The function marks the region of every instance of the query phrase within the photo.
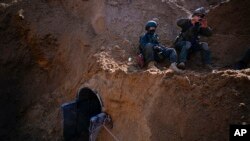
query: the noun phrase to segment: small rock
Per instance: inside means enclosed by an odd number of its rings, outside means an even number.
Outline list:
[[[105,46],[101,46],[100,50],[103,51],[105,50]]]
[[[246,106],[245,103],[241,103],[240,102],[239,107],[245,107]]]
[[[0,3],[0,12],[3,12],[8,6],[9,8],[9,5],[5,3]]]
[[[114,49],[118,50],[122,50],[121,49],[119,45],[115,45],[114,48]]]
[[[129,57],[128,60],[128,62],[131,62],[132,61],[132,57]]]
[[[125,45],[130,45],[131,44],[129,40],[125,39],[125,41],[124,39],[122,43]]]
[[[137,72],[137,68],[134,66],[132,65],[128,67],[127,70],[129,72]]]
[[[171,79],[174,75],[174,71],[170,69],[167,69],[165,72],[164,77],[162,78],[167,79]]]
[[[18,12],[18,16],[22,19],[24,19],[24,10],[22,9],[21,8]]]
[[[247,125],[247,123],[246,122],[242,122],[242,125]]]
[[[108,69],[113,69],[114,67],[114,65],[112,64],[107,64]]]

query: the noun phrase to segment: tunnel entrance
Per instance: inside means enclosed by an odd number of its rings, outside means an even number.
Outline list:
[[[90,118],[102,112],[103,104],[101,99],[98,93],[94,91],[89,88],[85,87],[80,89],[77,94],[76,99],[75,101],[63,104],[62,106],[63,118],[63,132],[64,138],[66,141],[75,140],[88,140],[89,138],[89,130]]]

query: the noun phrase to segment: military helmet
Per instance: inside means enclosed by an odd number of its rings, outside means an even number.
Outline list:
[[[151,21],[148,21],[145,27],[145,30],[147,30],[151,27],[155,27],[155,29],[158,25],[156,21],[152,20],[149,20]]]
[[[196,15],[201,15],[205,16],[206,15],[206,11],[204,7],[199,7],[201,8],[197,8],[195,11],[194,9],[193,16]]]

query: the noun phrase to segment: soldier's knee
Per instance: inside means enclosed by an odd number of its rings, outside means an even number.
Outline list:
[[[171,52],[171,53],[176,54],[176,50],[173,48],[169,48]]]
[[[191,48],[192,45],[191,42],[187,41],[186,40],[184,48],[187,50]]]
[[[143,54],[145,58],[151,58],[152,59],[154,55],[154,52],[152,44],[151,45],[149,44],[145,46],[143,50]]]
[[[153,51],[153,44],[149,43],[148,44],[147,43],[143,49],[144,52],[149,52]]]

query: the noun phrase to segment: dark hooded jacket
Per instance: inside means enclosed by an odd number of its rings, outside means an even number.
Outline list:
[[[177,25],[182,28],[181,33],[179,36],[178,42],[179,41],[190,41],[191,43],[195,43],[199,42],[199,36],[204,36],[208,37],[212,35],[212,31],[210,27],[205,28],[201,27],[201,24],[200,23],[196,23],[194,26],[191,22],[191,19],[180,19],[177,21]]]

